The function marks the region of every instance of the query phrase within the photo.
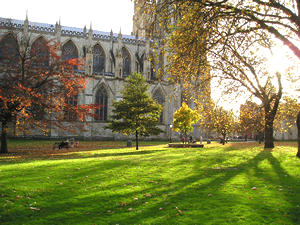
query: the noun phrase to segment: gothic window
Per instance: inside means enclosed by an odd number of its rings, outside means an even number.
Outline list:
[[[49,49],[48,49],[46,40],[42,37],[41,37],[34,41],[31,48],[31,53],[32,61],[33,65],[38,66],[48,66],[49,64]]]
[[[62,50],[62,60],[65,61],[78,58],[78,52],[76,47],[74,43],[70,40],[68,42],[63,45]],[[73,69],[77,69],[77,65],[75,65],[74,64]]]
[[[156,90],[153,95],[153,99],[155,99],[157,103],[161,105],[162,107],[164,104],[165,100],[163,95],[160,90]],[[160,121],[162,124],[163,120],[163,113],[162,111],[160,118]]]
[[[0,63],[11,64],[16,64],[18,61],[18,55],[19,57],[18,48],[18,44],[16,39],[11,34],[7,34],[0,42]]]
[[[151,64],[150,73],[150,78],[151,80],[155,80],[156,78],[156,72],[155,59],[154,55],[151,55],[150,58],[150,66]]]
[[[144,54],[139,58],[139,62],[137,63],[139,63],[139,67],[137,71],[141,73],[142,74],[144,70]]]
[[[104,51],[100,45],[95,45],[93,49],[93,73],[98,74],[102,72],[104,72],[105,68],[105,55]]]
[[[65,120],[70,121],[75,121],[77,118],[74,107],[76,107],[78,103],[78,95],[74,95],[74,96],[67,98],[66,102],[67,106],[65,112],[64,116]]]
[[[113,59],[110,59],[110,72],[113,73],[114,73],[114,64]]]
[[[156,69],[154,64],[152,60],[151,63],[151,75],[150,79],[153,80],[157,79],[156,78]]]
[[[143,73],[144,59],[144,54],[142,54],[141,58],[137,52],[136,54],[136,63],[135,68],[136,72],[138,72],[142,74]]]
[[[122,49],[123,66],[123,77],[126,77],[130,75],[131,69],[130,71],[131,63],[131,58],[129,53],[127,49],[125,48]]]
[[[99,105],[99,107],[96,111],[96,120],[101,121],[107,121],[107,117],[108,103],[108,97],[106,89],[103,86],[99,88],[96,94],[96,96],[95,103]]]
[[[181,98],[181,106],[184,101],[187,105],[188,103],[189,105],[188,100],[187,92],[183,90],[182,89]]]

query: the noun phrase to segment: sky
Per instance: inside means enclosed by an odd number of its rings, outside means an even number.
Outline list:
[[[27,12],[29,21],[43,23],[54,24],[60,19],[63,26],[82,28],[86,25],[88,29],[91,22],[93,30],[108,32],[112,31],[117,34],[121,30],[122,34],[131,34],[132,30],[133,6],[133,2],[130,0],[62,0],[52,0],[48,1],[36,0],[8,0],[1,2],[0,13],[0,17],[22,20],[26,19],[26,10]]]

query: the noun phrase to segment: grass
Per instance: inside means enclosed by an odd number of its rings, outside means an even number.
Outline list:
[[[9,141],[12,154],[0,155],[0,224],[188,224],[300,224],[300,160],[295,157],[296,151],[296,143],[276,143],[277,147],[272,150],[264,150],[262,146],[255,143],[234,143],[223,146],[217,144],[205,145],[204,149],[173,149],[162,143],[144,142],[139,152],[133,148],[125,148],[126,142],[80,142],[81,148],[69,150],[56,151],[51,150],[52,142],[42,141],[37,142],[31,141]]]

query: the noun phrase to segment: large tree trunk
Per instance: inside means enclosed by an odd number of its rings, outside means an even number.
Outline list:
[[[273,130],[273,123],[274,119],[270,116],[265,118],[265,143],[264,148],[274,148]]]
[[[298,136],[298,151],[296,156],[300,158],[300,111],[297,116],[297,122]]]
[[[1,146],[0,153],[3,154],[4,154],[8,153],[7,142],[7,124],[6,122],[2,122],[2,126],[1,141]]]
[[[266,125],[265,128],[265,143],[264,148],[274,148],[273,132],[273,126],[270,126]]]
[[[136,129],[136,150],[140,149],[139,148],[138,141],[138,131]]]

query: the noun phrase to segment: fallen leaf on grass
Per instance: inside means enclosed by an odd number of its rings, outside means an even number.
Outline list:
[[[253,187],[250,189],[254,190],[257,190],[257,187]]]
[[[39,211],[40,209],[36,207],[30,207],[30,209],[35,211]]]
[[[16,199],[21,199],[22,197],[18,195],[17,194]]]
[[[120,206],[126,206],[128,204],[126,202],[122,202],[121,201]]]
[[[147,193],[143,195],[146,197],[152,197],[151,193]]]

